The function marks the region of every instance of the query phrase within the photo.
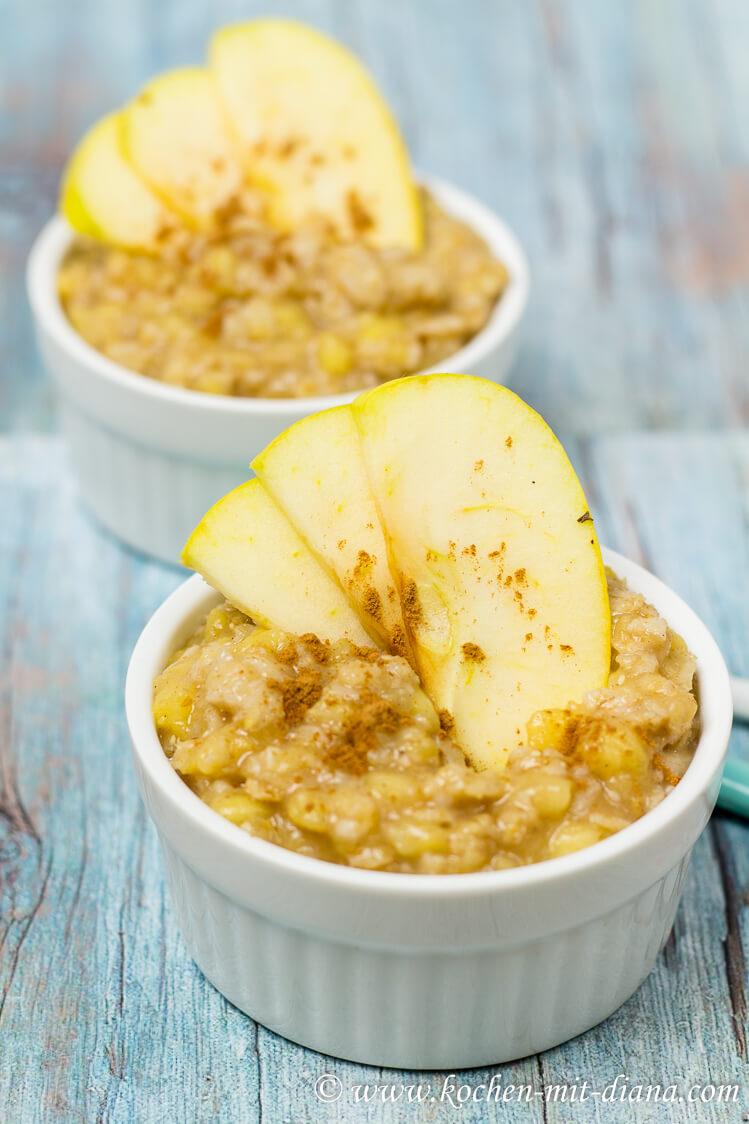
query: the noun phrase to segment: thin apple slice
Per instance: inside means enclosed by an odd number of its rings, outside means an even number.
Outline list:
[[[85,135],[73,153],[63,175],[60,204],[62,212],[75,229],[112,244],[134,249],[153,249],[166,232],[178,224],[177,218],[145,184],[122,154],[122,114],[114,113],[100,120]]]
[[[351,409],[347,405],[305,418],[284,432],[251,463],[262,483],[315,554],[334,573],[367,627],[383,647],[412,659],[397,592],[388,567],[386,543],[361,453],[359,434]]]
[[[565,705],[607,682],[610,660],[610,617],[604,568],[585,497],[564,450],[541,417],[508,390],[488,381],[469,376],[437,375],[398,380],[366,393],[353,403],[370,483],[388,539],[390,567],[397,582],[423,686],[476,767],[502,767],[509,753],[524,741],[526,721],[536,710]]]
[[[163,74],[150,82],[123,112],[123,139],[125,151],[135,168],[155,193],[189,222],[200,227],[208,227],[214,223],[218,213],[236,198],[242,187],[242,169],[233,140],[226,125],[226,118],[213,75],[205,68],[184,68]]]
[[[299,634],[310,632],[325,640],[348,639],[357,644],[372,645],[372,641],[341,589],[317,560],[257,479],[253,479],[231,492],[210,509],[184,547],[181,561],[200,573],[233,604],[248,615],[258,624]]]
[[[61,185],[59,209],[74,229],[80,233],[94,238],[98,236],[98,229],[83,205],[74,181],[70,176],[66,175]]]
[[[210,46],[210,63],[231,120],[244,149],[248,173],[255,181],[272,188],[271,219],[283,229],[293,229],[312,215],[325,216],[342,236],[363,238],[375,245],[419,249],[423,237],[420,199],[410,174],[407,152],[397,126],[374,83],[356,57],[333,40],[302,24],[281,20],[263,20],[226,27],[215,34]]]

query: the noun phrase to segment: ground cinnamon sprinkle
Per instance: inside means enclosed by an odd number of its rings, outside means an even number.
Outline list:
[[[441,709],[438,714],[441,729],[446,735],[451,736],[453,735],[455,728],[454,718],[448,709]]]
[[[357,645],[354,645],[354,654],[359,658],[372,663],[376,662],[380,657],[382,653],[375,647],[369,647]]]
[[[366,773],[368,767],[366,753],[356,746],[347,742],[331,744],[325,751],[325,757],[330,765],[354,776],[360,776]]]
[[[363,608],[374,620],[381,621],[383,613],[381,599],[379,593],[374,587],[370,586],[365,589],[362,600]]]
[[[354,576],[358,577],[362,570],[370,565],[376,559],[369,555],[369,553],[360,549],[357,556],[357,562],[354,569]]]
[[[367,756],[369,751],[377,746],[377,733],[393,734],[404,722],[404,718],[395,706],[368,690],[363,696],[366,701],[361,709],[348,725],[341,742],[331,745],[326,751],[326,759],[332,764],[353,775],[362,775],[367,771],[368,765]]]
[[[308,711],[319,699],[322,693],[322,682],[320,672],[310,668],[302,668],[297,675],[284,680],[281,686],[282,703],[285,717],[288,724],[292,726],[300,723]]]
[[[418,626],[422,618],[422,610],[418,596],[416,584],[413,580],[408,580],[405,584],[401,598],[404,618],[410,627]]]
[[[404,631],[398,624],[393,629],[390,639],[390,647],[393,653],[410,660],[410,655]]]
[[[585,724],[585,719],[568,711],[564,727],[558,747],[559,751],[565,756],[571,756],[575,751],[579,737]]]
[[[366,692],[364,698],[368,699],[352,721],[347,731],[347,739],[368,749],[375,746],[377,732],[394,733],[402,723],[403,717],[393,704],[375,695],[371,692]]]
[[[462,652],[465,659],[473,662],[480,663],[484,661],[486,657],[480,646],[472,642],[465,642],[462,646]]]
[[[324,665],[328,662],[330,653],[329,650],[330,646],[328,642],[324,642],[312,633],[306,633],[301,635],[300,639],[314,659],[319,663]]]

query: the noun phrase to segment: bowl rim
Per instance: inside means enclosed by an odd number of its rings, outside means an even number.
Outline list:
[[[603,547],[604,563],[650,601],[680,635],[688,634],[687,643],[696,656],[702,728],[694,756],[681,781],[656,807],[611,836],[571,854],[505,870],[432,875],[363,870],[306,856],[253,836],[231,823],[203,803],[172,768],[163,751],[155,729],[151,709],[153,679],[175,647],[175,641],[191,619],[196,620],[218,594],[197,574],[187,579],[162,602],[143,629],[130,658],[125,688],[125,708],[134,757],[148,778],[179,817],[188,821],[192,832],[207,833],[214,844],[226,848],[237,856],[333,889],[363,891],[372,896],[421,899],[464,898],[536,888],[594,871],[653,841],[703,798],[722,771],[732,720],[732,702],[729,675],[721,653],[707,626],[681,597],[648,570],[615,551]]]
[[[193,407],[220,414],[273,416],[299,412],[312,413],[349,403],[362,391],[294,398],[232,397],[166,384],[131,370],[101,354],[77,332],[65,315],[57,293],[56,280],[60,261],[76,234],[62,216],[54,215],[40,230],[29,253],[26,270],[27,295],[35,320],[73,359],[119,389],[165,405]],[[422,375],[447,370],[459,371],[474,366],[511,335],[521,320],[527,304],[530,286],[530,271],[525,253],[515,234],[491,208],[466,191],[443,179],[416,174],[416,182],[430,190],[449,213],[454,213],[483,237],[507,266],[510,278],[486,325],[460,349],[436,365],[413,373]]]

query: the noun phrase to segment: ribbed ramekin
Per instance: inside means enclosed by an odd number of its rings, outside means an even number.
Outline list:
[[[131,372],[97,352],[75,331],[64,314],[57,292],[57,273],[74,234],[59,216],[44,226],[32,249],[27,268],[27,286],[41,353],[58,391],[62,423],[83,500],[106,528],[132,547],[174,564],[189,534],[211,505],[250,475],[249,461],[285,428],[309,414],[353,400],[357,393],[296,399],[232,398],[173,387]],[[488,324],[466,346],[432,370],[452,370],[503,381],[515,355],[518,329],[528,297],[529,273],[525,255],[513,234],[491,210],[455,186],[430,178],[423,181],[445,209],[477,230],[508,269],[511,279]]]
[[[657,808],[612,837],[571,855],[530,866],[496,872],[430,876],[361,871],[308,858],[247,835],[203,804],[175,773],[161,749],[151,714],[152,680],[219,597],[198,577],[191,578],[164,602],[143,631],[132,656],[126,686],[126,709],[140,791],[161,840],[173,905],[189,951],[209,980],[236,1006],[279,1034],[318,1051],[370,1064],[414,1069],[459,1068],[498,1063],[549,1048],[595,1025],[622,1004],[648,975],[673,923],[692,847],[709,818],[716,799],[732,718],[729,678],[721,655],[707,628],[679,597],[651,574],[619,555],[606,550],[605,562],[653,604],[696,654],[702,729],[697,751],[683,779]]]

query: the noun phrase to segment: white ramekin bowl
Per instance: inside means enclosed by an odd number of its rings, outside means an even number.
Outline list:
[[[203,804],[175,773],[160,747],[151,714],[152,680],[219,597],[198,577],[191,578],[166,600],[144,629],[132,656],[126,686],[126,708],[140,790],[161,839],[173,904],[189,951],[210,981],[236,1006],[279,1034],[321,1052],[370,1064],[404,1068],[459,1068],[498,1063],[549,1048],[595,1025],[622,1004],[648,975],[673,923],[693,845],[709,819],[717,794],[732,718],[729,678],[717,645],[702,622],[679,597],[645,569],[608,550],[605,561],[653,604],[696,654],[702,730],[695,756],[682,781],[656,809],[615,835],[580,852],[535,865],[496,872],[433,876],[361,871],[308,858],[247,835]]]
[[[136,549],[175,564],[191,530],[215,501],[250,476],[249,461],[289,425],[309,414],[353,400],[357,393],[292,399],[233,398],[172,387],[130,371],[97,352],[74,330],[63,312],[57,293],[57,269],[74,236],[66,222],[57,216],[44,227],[31,250],[27,272],[28,293],[42,357],[57,386],[62,423],[83,500],[107,529]],[[517,331],[528,298],[529,273],[525,255],[513,234],[492,211],[466,193],[449,184],[430,178],[422,180],[446,210],[478,231],[509,270],[510,282],[487,325],[467,345],[434,369],[476,374],[502,383],[513,360],[517,344]]]

